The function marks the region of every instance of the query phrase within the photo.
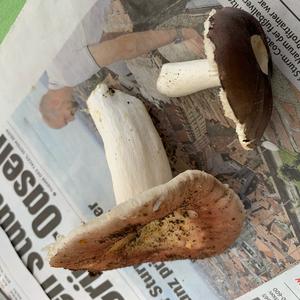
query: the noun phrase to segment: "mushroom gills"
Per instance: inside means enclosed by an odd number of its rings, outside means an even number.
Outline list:
[[[191,248],[199,249],[199,250],[206,246],[203,242],[203,239],[206,235],[202,227],[193,223],[193,218],[191,218],[186,210],[179,209],[160,219],[151,221],[151,222],[137,229],[131,237],[129,242],[126,236],[124,240],[126,239],[126,244],[120,242],[119,247],[113,247],[107,251],[125,251],[128,253],[139,251],[148,252],[148,251],[155,252],[159,249],[171,249],[175,247],[192,249]]]
[[[227,98],[226,92],[221,88],[220,87],[220,91],[219,95],[224,112],[224,115],[235,123],[236,127],[236,131],[240,143],[245,150],[250,150],[252,149],[248,146],[254,141],[248,139],[245,134],[245,125],[241,124],[238,119],[235,115],[231,107]]]
[[[245,214],[241,201],[235,193],[211,175],[200,171],[193,170],[182,173],[167,183],[153,188],[128,201],[120,204],[109,212],[75,229],[67,236],[49,247],[49,253],[50,265],[54,267],[62,267],[75,270],[101,271],[143,263],[179,259],[208,257],[222,253],[226,249],[236,240],[242,230]],[[158,200],[161,204],[158,210],[156,206]]]

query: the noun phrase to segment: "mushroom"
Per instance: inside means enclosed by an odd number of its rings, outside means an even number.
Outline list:
[[[245,215],[241,202],[235,193],[212,176],[204,172],[195,170],[182,173],[167,183],[155,187],[115,207],[109,212],[85,224],[74,230],[66,237],[59,240],[50,247],[49,253],[50,265],[54,267],[65,268],[73,270],[85,270],[96,272],[134,265],[146,262],[156,262],[160,261],[190,258],[194,259],[210,257],[221,253],[230,246],[240,234]]]
[[[184,62],[170,63],[163,65],[157,81],[157,88],[161,93],[170,97],[176,97],[185,96],[206,89],[220,86],[220,97],[225,115],[236,123],[236,129],[241,145],[248,150],[255,148],[260,140],[271,117],[273,100],[269,75],[272,65],[270,53],[264,32],[259,23],[252,15],[239,9],[227,7],[219,10],[212,10],[204,25],[204,46],[207,59]]]

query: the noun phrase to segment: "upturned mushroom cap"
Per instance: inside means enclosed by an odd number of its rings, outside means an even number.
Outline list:
[[[88,270],[94,272],[129,266],[146,262],[154,262],[168,260],[191,258],[195,259],[213,256],[221,253],[233,243],[240,234],[245,216],[242,204],[237,195],[230,189],[218,181],[215,177],[200,171],[186,171],[167,183],[151,189],[141,194],[138,198],[132,199],[117,206],[107,213],[76,229],[65,238],[61,239],[51,246],[49,251],[50,265],[54,267],[60,267],[75,270]]]
[[[272,109],[272,93],[269,75],[272,65],[270,53],[264,32],[259,23],[252,15],[242,10],[234,8],[225,8],[215,11],[211,14],[206,24],[205,41],[206,53],[209,61],[215,60],[212,64],[216,63],[222,88],[221,89],[220,96],[226,116],[233,120],[236,124],[236,130],[240,141],[244,148],[249,149],[256,147],[261,138],[268,123],[271,117]]]

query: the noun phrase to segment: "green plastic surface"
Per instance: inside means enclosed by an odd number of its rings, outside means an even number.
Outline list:
[[[26,1],[27,0],[0,0],[0,43],[1,43],[19,14]]]

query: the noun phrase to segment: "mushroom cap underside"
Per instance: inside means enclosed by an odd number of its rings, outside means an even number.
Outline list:
[[[65,238],[61,239],[51,246],[49,251],[50,265],[54,267],[61,267],[74,270],[86,270],[95,272],[128,266],[141,263],[190,258],[202,258],[220,254],[233,243],[240,234],[245,216],[241,201],[233,191],[221,183],[214,177],[204,172],[198,171],[186,171],[167,183],[148,190],[137,197],[119,205],[107,213],[76,229]]]

